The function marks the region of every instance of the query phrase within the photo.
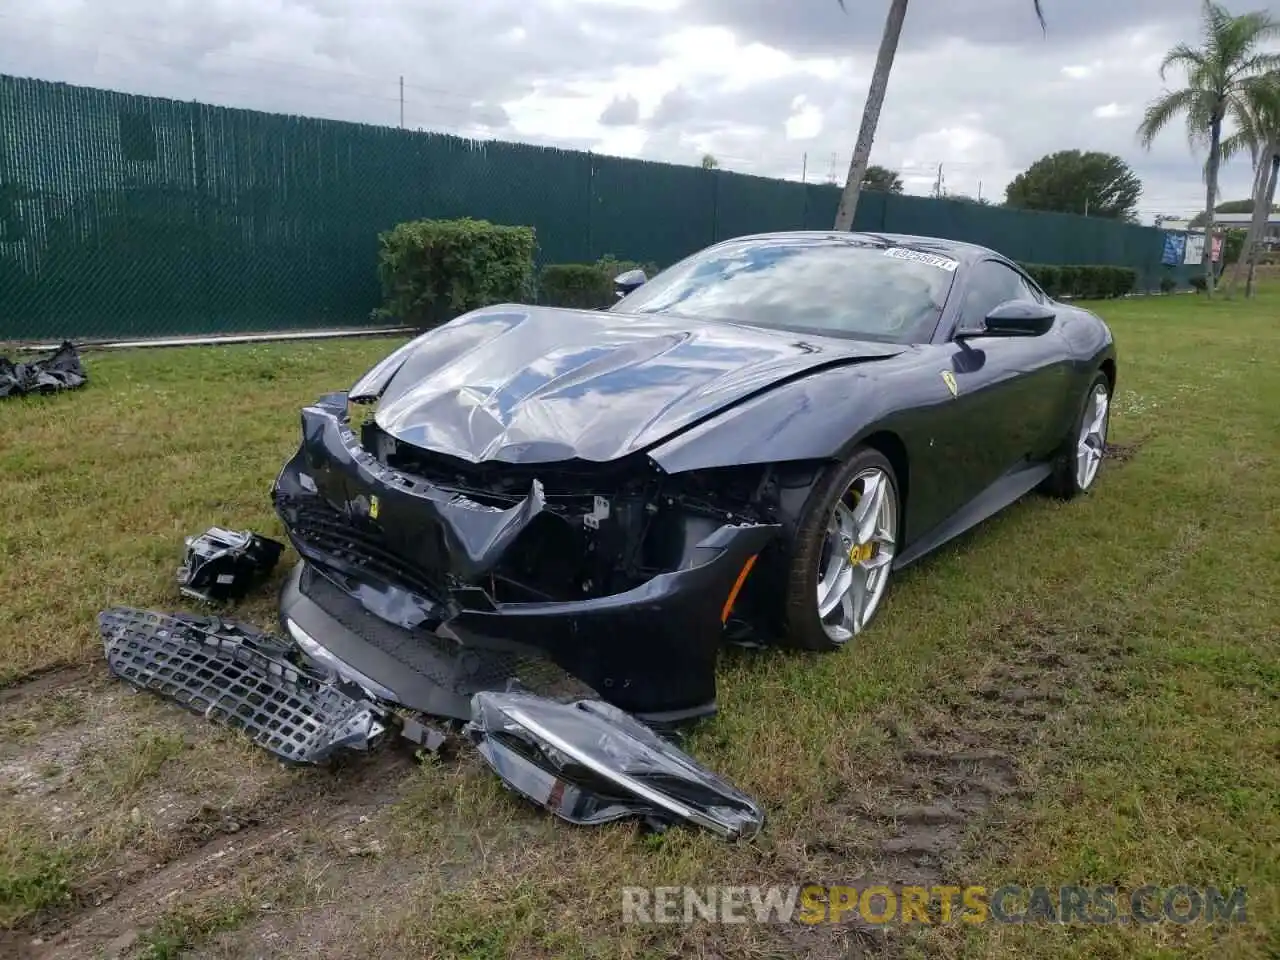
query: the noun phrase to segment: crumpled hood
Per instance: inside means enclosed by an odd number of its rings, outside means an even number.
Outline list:
[[[503,305],[473,311],[410,342],[376,366],[349,391],[353,399],[381,398],[374,418],[383,430],[399,441],[473,462],[539,463],[576,459],[604,462],[644,449],[719,410],[784,379],[825,366],[893,356],[906,349],[897,345],[829,338],[679,317]]]

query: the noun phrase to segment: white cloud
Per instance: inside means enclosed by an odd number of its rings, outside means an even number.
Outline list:
[[[806,140],[814,138],[821,132],[823,124],[823,114],[820,108],[806,102],[802,95],[793,101],[793,113],[786,119],[785,132],[787,140]]]
[[[1094,107],[1092,114],[1095,118],[1104,119],[1113,119],[1128,116],[1133,111],[1127,106],[1114,102]]]

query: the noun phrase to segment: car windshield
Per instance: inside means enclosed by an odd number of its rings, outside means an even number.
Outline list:
[[[857,239],[789,238],[736,241],[718,245],[682,260],[616,303],[613,309],[620,312],[672,314],[833,336],[904,343],[923,342],[933,334],[955,276],[957,261],[946,256]]]

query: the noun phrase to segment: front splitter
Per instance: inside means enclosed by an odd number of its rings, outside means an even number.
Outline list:
[[[345,679],[370,691],[374,696],[427,715],[466,721],[471,717],[471,697],[479,691],[505,691],[515,687],[558,697],[595,696],[595,691],[561,670],[534,650],[491,649],[419,630],[413,631],[392,624],[366,611],[360,603],[327,579],[322,572],[303,561],[296,565],[280,590],[279,615],[282,628],[311,658]]]

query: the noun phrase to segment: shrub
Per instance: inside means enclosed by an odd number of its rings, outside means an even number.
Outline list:
[[[1039,284],[1050,297],[1058,297],[1061,293],[1061,269],[1056,265],[1034,264],[1022,264],[1023,269]]]
[[[1133,291],[1137,284],[1137,271],[1131,268],[1106,265],[1070,265],[1022,264],[1023,269],[1052,297],[1070,297],[1088,299],[1099,299],[1122,296]]]
[[[421,220],[402,223],[379,235],[379,274],[385,299],[379,314],[421,327],[432,326],[459,314],[494,303],[528,300],[533,294],[535,235],[532,227],[499,225],[464,217],[458,220]]]
[[[1073,265],[1061,265],[1059,269],[1059,279],[1061,296],[1079,296],[1080,280],[1080,267]]]
[[[1207,280],[1203,273],[1195,273],[1190,276],[1189,281],[1190,285],[1197,293],[1206,291],[1207,285]]]
[[[1167,294],[1173,292],[1177,286],[1176,280],[1170,276],[1164,276],[1160,279],[1159,286],[1161,292]]]
[[[543,268],[540,278],[538,302],[542,304],[574,308],[601,309],[616,301],[614,279],[620,274],[633,269],[642,269],[650,279],[657,271],[655,264],[621,260],[607,255],[593,264],[552,264]]]
[[[615,298],[613,279],[606,270],[595,264],[550,264],[541,271],[538,299],[539,303],[555,306],[588,309],[597,309],[608,306]]]
[[[610,281],[622,273],[635,269],[640,269],[644,271],[647,278],[652,278],[659,270],[653,262],[641,262],[617,259],[611,254],[606,254],[597,261],[596,266],[607,273]]]

